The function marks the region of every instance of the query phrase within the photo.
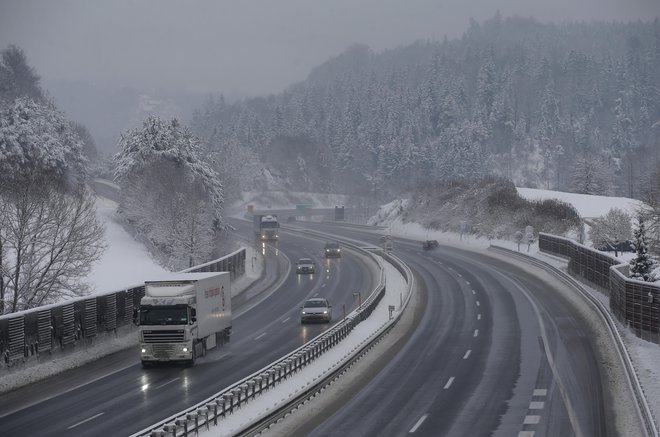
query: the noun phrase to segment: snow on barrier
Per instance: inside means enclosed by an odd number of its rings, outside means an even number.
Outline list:
[[[385,286],[384,271],[381,266],[380,281],[359,308],[351,313],[341,322],[302,346],[260,370],[224,389],[220,392],[204,401],[139,432],[130,437],[147,436],[187,436],[217,424],[239,408],[298,372],[304,367],[310,364],[350,334],[355,327],[369,316],[385,294]],[[320,378],[299,394],[290,399],[282,406],[256,419],[236,435],[253,435],[266,429],[273,423],[282,418],[299,405],[311,397],[349,367],[384,336],[400,318],[401,312],[382,327],[350,355],[344,363],[324,377]],[[393,264],[405,277],[411,290],[413,277],[408,267],[394,256],[383,253],[384,258]],[[350,243],[342,242],[346,246],[350,246],[353,250],[365,253],[376,259],[372,253]],[[411,293],[407,293],[405,304],[409,301]]]
[[[104,333],[116,333],[118,328],[132,325],[141,299],[144,295],[144,283],[121,290],[90,296],[84,296],[61,303],[48,305],[0,316],[0,372],[5,371],[14,366],[40,361],[57,351],[67,353],[76,349],[79,344],[87,345],[99,339]],[[181,272],[206,272],[229,271],[232,279],[245,274],[246,249],[243,248],[215,260],[187,269]]]
[[[580,292],[583,296],[596,310],[607,326],[612,342],[615,346],[620,359],[624,367],[629,386],[631,389],[636,400],[637,412],[643,423],[648,434],[652,437],[660,437],[660,434],[653,414],[649,406],[633,365],[629,354],[617,329],[616,324],[610,313],[607,309],[598,299],[593,296],[577,281],[569,275],[563,272],[557,268],[536,258],[506,248],[490,245],[491,249],[522,260],[541,268],[566,283]]]

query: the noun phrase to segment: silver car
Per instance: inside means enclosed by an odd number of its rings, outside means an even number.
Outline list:
[[[302,308],[301,315],[301,323],[304,323],[312,321],[330,322],[332,318],[332,308],[327,299],[323,298],[312,298],[307,300]]]
[[[306,258],[302,258],[297,261],[296,267],[296,274],[313,274],[315,271],[315,263],[312,259]]]

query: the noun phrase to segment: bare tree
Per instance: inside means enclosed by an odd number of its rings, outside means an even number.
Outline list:
[[[594,245],[598,248],[604,246],[613,247],[615,252],[615,256],[618,256],[618,249],[621,242],[632,239],[632,226],[630,216],[624,211],[618,208],[611,208],[606,215],[595,219],[590,232],[590,237]]]
[[[0,314],[15,312],[54,302],[63,298],[84,295],[87,291],[87,285],[84,281],[94,263],[100,256],[104,248],[104,227],[97,221],[93,196],[86,192],[67,193],[50,185],[36,184],[15,186],[10,190],[4,189],[0,195],[0,282]]]

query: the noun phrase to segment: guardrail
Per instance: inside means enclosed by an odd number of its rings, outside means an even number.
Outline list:
[[[639,337],[645,340],[660,344],[660,286],[650,283],[633,279],[627,277],[629,265],[616,258],[583,245],[567,238],[541,233],[539,237],[539,247],[541,251],[561,256],[567,258],[569,272],[581,277],[594,284],[610,296],[610,308],[617,319],[628,327]]]
[[[104,333],[115,333],[120,327],[132,325],[139,303],[144,294],[144,285],[140,284],[117,291],[113,291],[92,296],[84,296],[61,303],[48,305],[0,316],[0,371],[5,370],[19,363],[26,364],[40,360],[46,352],[50,355],[57,350],[66,353],[75,350],[78,344],[89,344]],[[245,273],[246,248],[242,248],[221,258],[187,269],[181,272],[204,272],[229,271],[232,279]]]
[[[596,310],[608,327],[608,330],[615,346],[619,357],[623,363],[629,386],[635,396],[638,413],[645,427],[648,434],[653,437],[660,437],[657,424],[647,401],[631,360],[630,356],[620,335],[615,322],[607,308],[577,281],[557,268],[543,261],[527,255],[506,248],[490,245],[491,249],[525,261],[543,269],[577,290]]]
[[[132,436],[187,436],[193,432],[197,433],[203,427],[208,429],[210,424],[215,425],[235,410],[294,374],[312,362],[351,333],[354,327],[367,318],[383,297],[385,292],[384,273],[382,269],[379,283],[359,308],[348,315],[344,320],[299,348],[251,375],[235,383],[202,402],[137,433]],[[316,392],[335,378],[354,362],[356,358],[367,351],[383,337],[400,317],[400,313],[390,323],[383,327],[373,339],[354,352],[351,359],[309,388],[274,411],[258,419],[241,431],[236,435],[253,435],[267,428]],[[412,282],[412,275],[407,267],[393,255],[386,255],[390,260],[402,264],[396,267],[402,272],[406,272],[405,277]],[[343,242],[344,246],[349,246],[354,250],[368,254],[373,257],[371,253],[351,243]],[[319,233],[304,230],[303,233],[313,234],[318,237]],[[409,301],[409,292],[405,302]]]

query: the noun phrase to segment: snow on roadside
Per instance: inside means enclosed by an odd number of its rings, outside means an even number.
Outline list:
[[[144,246],[134,240],[115,219],[116,203],[105,198],[97,197],[97,215],[105,224],[108,247],[102,258],[94,266],[88,280],[93,287],[92,294],[115,291],[142,283],[149,277],[154,277],[167,271],[155,263]],[[64,354],[55,349],[52,355],[47,355],[46,361],[25,367],[17,366],[0,375],[0,393],[6,392],[96,360],[102,357],[137,345],[137,329],[131,325],[118,328],[117,333],[105,333],[93,340],[94,344],[88,345],[80,344],[75,352]],[[246,273],[231,284],[233,297],[245,290],[262,275],[263,267],[263,259],[260,253],[251,247],[246,247]]]
[[[405,279],[391,264],[383,262],[386,276],[386,294],[367,320],[357,325],[347,337],[312,363],[304,368],[293,376],[252,400],[230,415],[218,422],[218,426],[211,426],[210,431],[202,430],[199,435],[203,437],[216,437],[233,435],[262,415],[275,410],[285,403],[290,398],[305,390],[317,380],[321,378],[345,362],[353,351],[369,341],[371,337],[387,323],[389,319],[388,305],[395,305],[399,312],[398,304],[400,300],[400,294],[407,292],[407,285]]]
[[[167,271],[153,260],[144,245],[136,241],[122,226],[118,221],[116,215],[117,204],[113,201],[102,197],[96,197],[97,216],[105,225],[105,235],[108,246],[101,258],[93,265],[87,281],[91,287],[91,295],[120,290],[141,284],[149,277],[157,277]]]
[[[660,417],[660,366],[660,346],[641,339],[636,336],[615,318],[615,322],[636,369],[638,377],[646,395],[647,401],[656,418],[656,423]],[[402,238],[417,239],[421,241],[428,239],[436,239],[442,244],[453,245],[470,250],[489,248],[491,242],[483,238],[465,237],[461,238],[459,234],[430,230],[417,223],[402,223],[398,217],[390,223],[389,230],[383,231]],[[562,270],[567,273],[567,261],[558,257],[552,256],[539,251],[538,244],[532,244],[528,249],[528,244],[520,244],[520,252],[540,259]],[[595,297],[601,301],[609,311],[609,297],[583,283],[584,287]],[[518,244],[512,241],[492,240],[493,244],[513,250],[518,250]],[[590,311],[594,311],[583,299],[579,299]],[[620,256],[621,262],[625,263],[628,256]],[[396,242],[394,248],[396,254]]]

